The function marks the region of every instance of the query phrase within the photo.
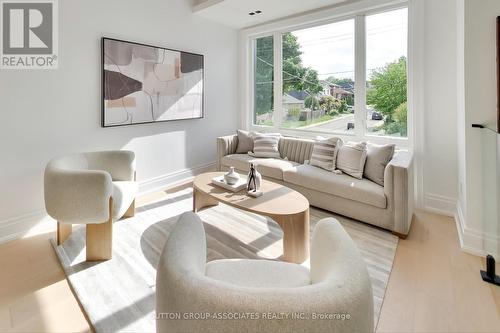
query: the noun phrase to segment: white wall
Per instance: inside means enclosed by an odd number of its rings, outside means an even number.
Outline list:
[[[59,1],[59,69],[52,71],[0,70],[0,149],[2,156],[0,166],[0,240],[8,234],[28,227],[44,208],[43,197],[43,169],[51,157],[64,153],[109,149],[131,149],[137,153],[138,181],[165,177],[174,172],[215,162],[216,136],[234,132],[236,128],[237,106],[237,31],[192,15],[190,1],[182,0],[81,0],[67,1]],[[100,39],[106,36],[205,54],[205,119],[109,128],[100,128],[101,100],[101,72]]]
[[[462,0],[460,9],[464,11],[457,15],[464,20],[457,25],[463,38],[463,48],[459,49],[458,59],[464,60],[459,66],[463,69],[463,83],[459,83],[457,92],[462,102],[461,94],[463,94],[463,108],[458,109],[464,121],[459,123],[459,131],[463,131],[463,137],[459,136],[459,140],[463,140],[465,147],[459,147],[460,182],[462,189],[462,194],[458,205],[459,231],[463,247],[467,251],[479,254],[490,253],[499,255],[499,226],[500,222],[494,213],[495,209],[491,209],[489,202],[495,191],[488,183],[495,182],[498,166],[494,164],[494,157],[497,152],[498,135],[471,128],[471,123],[487,124],[496,129],[496,59],[495,55],[496,37],[496,17],[500,15],[500,0]]]
[[[457,157],[457,127],[456,54],[457,47],[456,14],[456,0],[426,0],[416,2],[424,6],[424,14],[423,27],[419,27],[424,31],[423,46],[424,61],[423,106],[424,117],[423,127],[415,134],[418,142],[421,135],[425,145],[422,150],[423,166],[423,204],[426,209],[450,215],[454,215],[458,193],[457,180],[458,176]],[[416,113],[423,110],[415,110]]]

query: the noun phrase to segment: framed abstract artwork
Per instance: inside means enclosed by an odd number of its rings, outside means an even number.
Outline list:
[[[102,38],[102,127],[108,127],[199,118],[204,118],[204,59],[203,55],[169,49],[109,38]]]

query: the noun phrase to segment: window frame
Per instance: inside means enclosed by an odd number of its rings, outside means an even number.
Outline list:
[[[412,22],[411,5],[410,0],[365,0],[357,3],[333,7],[323,11],[292,18],[243,30],[240,34],[243,49],[247,48],[247,52],[243,52],[243,62],[246,66],[241,74],[244,82],[242,94],[243,117],[240,125],[249,130],[268,132],[279,132],[285,135],[313,138],[317,136],[334,135],[349,141],[369,141],[379,143],[394,143],[403,148],[411,148],[413,144],[413,118],[412,65]],[[355,55],[355,128],[353,133],[282,128],[283,113],[282,102],[282,34],[308,28],[344,21],[354,19],[355,31],[354,35]],[[407,35],[408,42],[407,61],[408,125],[407,138],[384,135],[369,134],[366,125],[366,16],[382,13],[403,8],[408,8],[408,28]],[[254,125],[253,121],[254,103],[254,57],[256,39],[273,35],[274,57],[274,89],[273,126]]]

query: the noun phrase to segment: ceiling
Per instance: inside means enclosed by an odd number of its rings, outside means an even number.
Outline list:
[[[349,1],[347,0],[249,0],[197,0],[193,8],[193,12],[197,15],[228,26],[239,29],[253,26],[278,19],[320,8],[330,6]],[[258,10],[263,13],[250,16],[249,13]]]

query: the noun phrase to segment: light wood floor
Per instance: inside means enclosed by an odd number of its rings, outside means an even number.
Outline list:
[[[417,211],[409,237],[405,240],[400,240],[377,331],[382,332],[480,332],[485,331],[500,332],[500,288],[482,282],[479,276],[479,269],[483,267],[483,259],[463,253],[459,248],[456,229],[452,218]],[[0,332],[90,332],[91,328],[72,293],[54,252],[48,240],[54,235],[50,232],[11,242],[0,246]],[[158,193],[138,200],[138,205],[144,204],[153,198],[163,195]]]

